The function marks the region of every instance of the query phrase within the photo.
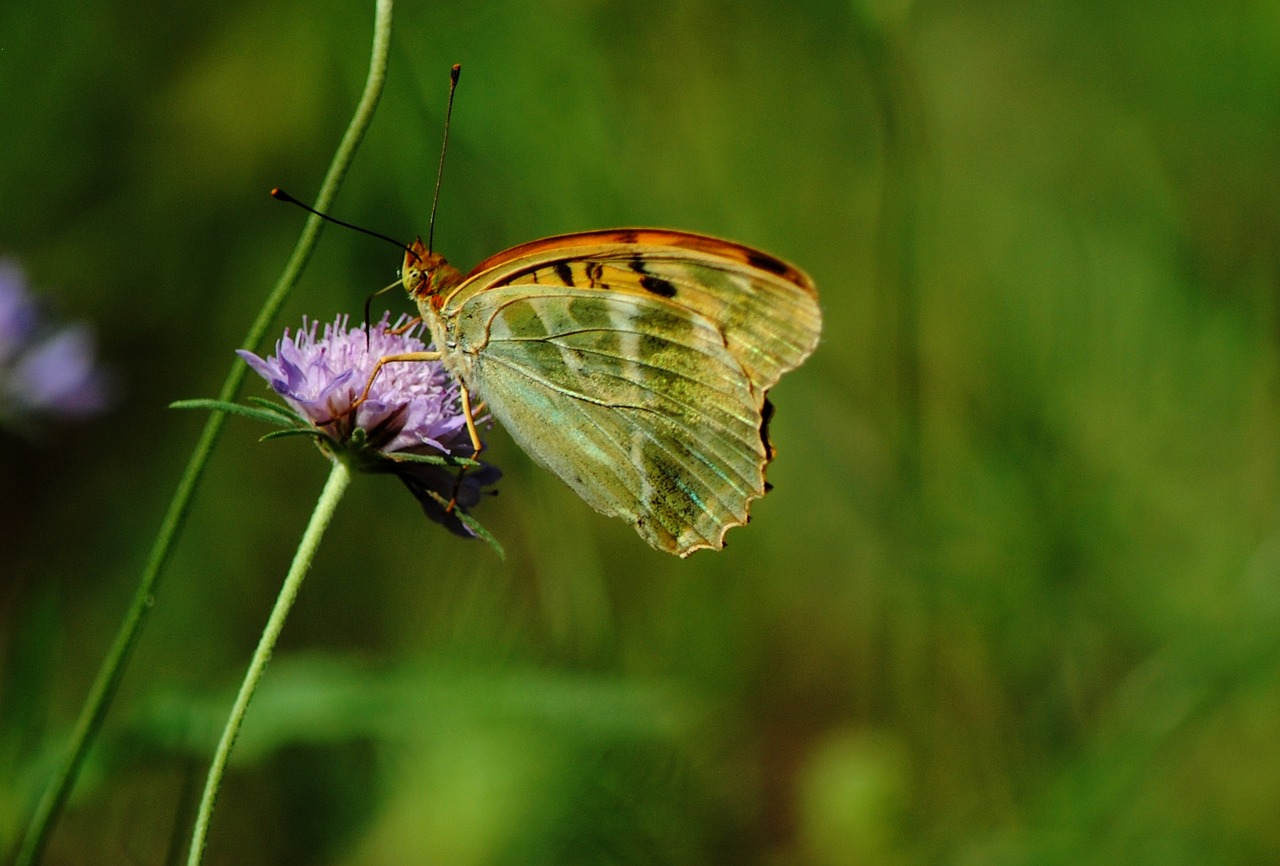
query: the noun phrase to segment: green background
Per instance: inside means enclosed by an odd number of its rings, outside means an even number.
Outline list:
[[[623,523],[598,516],[496,431],[488,437],[506,480],[477,514],[508,548],[505,561],[428,523],[392,478],[358,477],[323,545],[246,726],[214,818],[207,862],[330,864],[1260,864],[1280,861],[1280,366],[1280,10],[1274,2],[650,2],[403,2],[398,4],[388,89],[334,213],[405,240],[425,230],[450,63],[463,63],[435,245],[463,270],[496,251],[545,234],[619,225],[665,225],[732,237],[795,261],[817,281],[826,319],[819,351],[775,389],[773,490],[722,551],[680,560],[651,550]],[[0,440],[0,853],[13,845],[117,626],[203,416],[165,409],[170,400],[213,395],[298,233],[303,215],[266,197],[272,185],[312,198],[364,81],[373,11],[367,2],[18,2],[0,6],[0,243],[65,319],[92,321],[120,386],[115,409],[95,421]],[[257,444],[260,426],[229,422],[102,740],[50,845],[47,863],[156,864],[181,851],[213,741],[326,472],[322,458],[301,440]],[[278,326],[358,312],[367,293],[395,280],[400,255],[381,242],[330,227]]]

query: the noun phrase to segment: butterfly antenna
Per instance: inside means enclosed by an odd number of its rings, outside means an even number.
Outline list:
[[[461,68],[460,64],[454,64],[451,69],[450,76],[450,85],[447,104],[444,130],[432,206],[429,220],[428,241],[427,249],[430,253],[433,249],[433,239],[435,218],[441,186],[443,169],[450,125],[451,114],[455,91],[459,80]]]
[[[322,212],[295,198],[280,188],[273,188],[270,193],[272,197],[278,200],[295,205],[327,221],[388,242],[416,258],[417,256],[410,247],[395,239],[367,228],[349,223]]]

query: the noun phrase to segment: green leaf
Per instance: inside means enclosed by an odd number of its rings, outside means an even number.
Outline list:
[[[559,729],[579,740],[626,744],[665,741],[689,731],[706,710],[700,698],[665,685],[631,683],[607,674],[516,666],[500,671],[453,662],[422,665],[370,666],[349,655],[318,652],[280,653],[253,699],[252,722],[245,726],[231,761],[248,765],[291,745],[343,744],[357,738],[394,742],[445,726],[521,722]],[[207,758],[232,700],[231,693],[179,686],[155,689],[123,723],[125,741]]]
[[[223,412],[275,425],[295,425],[298,419],[285,416],[278,412],[270,412],[240,404],[210,399],[177,400],[169,404],[169,408],[178,409],[200,409]]]
[[[456,509],[460,521],[491,547],[501,560],[505,560],[505,552],[502,546],[498,541],[486,528],[467,513]]]
[[[460,508],[455,507],[453,512],[465,526],[473,532],[479,538],[485,541],[493,549],[500,559],[505,560],[505,551],[495,537],[476,520]],[[435,491],[429,489],[424,491],[447,510],[449,506],[449,501]]]
[[[397,452],[384,455],[393,462],[417,462],[452,467],[474,467],[482,465],[477,461],[468,458],[439,455],[421,455]]]
[[[275,402],[261,397],[248,397],[248,402],[266,411],[272,412],[290,423],[305,423],[305,419],[300,418],[297,414]]]
[[[326,438],[322,432],[316,429],[308,427],[293,427],[287,429],[272,431],[260,437],[258,441],[263,442],[282,438],[298,436],[309,436],[315,438]]]

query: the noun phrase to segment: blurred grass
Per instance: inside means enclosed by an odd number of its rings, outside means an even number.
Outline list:
[[[434,529],[390,479],[364,478],[349,494],[288,627],[213,825],[209,862],[394,863],[1273,863],[1280,855],[1280,644],[1276,291],[1280,275],[1280,18],[1272,4],[738,4],[400,3],[388,94],[338,204],[339,215],[401,237],[424,231],[449,64],[464,64],[435,244],[461,267],[533,236],[608,225],[661,224],[735,237],[796,261],[816,278],[827,318],[820,352],[776,389],[774,490],[724,552],[680,562],[651,551],[623,525],[597,516],[496,432],[490,438],[508,477],[481,516],[509,549],[507,563]],[[359,3],[176,4],[168,18],[129,0],[54,3],[0,6],[0,242],[66,317],[92,319],[127,391],[112,415],[1,451],[0,851],[10,847],[115,628],[200,419],[163,409],[171,399],[212,394],[251,313],[281,268],[301,220],[265,197],[274,184],[305,198],[314,190],[361,85],[371,11]],[[233,421],[206,482],[101,748],[53,842],[48,863],[161,861],[229,701],[325,471],[300,443],[255,444],[259,430]],[[329,231],[282,324],[358,310],[366,293],[395,279],[395,252],[362,237]]]

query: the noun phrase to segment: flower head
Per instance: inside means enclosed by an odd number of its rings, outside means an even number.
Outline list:
[[[395,473],[419,501],[428,516],[460,535],[474,535],[457,513],[476,505],[486,487],[497,481],[502,472],[490,464],[469,468],[458,481],[459,468],[413,460],[422,457],[471,458],[474,453],[461,404],[460,388],[438,361],[408,361],[385,364],[370,383],[377,362],[387,356],[426,351],[419,324],[400,333],[403,319],[390,328],[388,313],[374,327],[348,327],[348,318],[342,315],[319,331],[319,322],[304,320],[302,328],[290,335],[288,329],[276,345],[276,354],[264,359],[244,349],[237,353],[283,397],[299,418],[318,432],[317,440],[326,452],[349,460],[362,471]],[[368,395],[359,400],[368,385]]]
[[[56,417],[69,418],[82,417],[101,411],[109,403],[109,389],[106,374],[95,365],[93,336],[86,325],[73,325],[59,328],[44,320],[39,307],[30,294],[25,278],[17,263],[9,259],[0,259],[0,419],[20,423]]]

